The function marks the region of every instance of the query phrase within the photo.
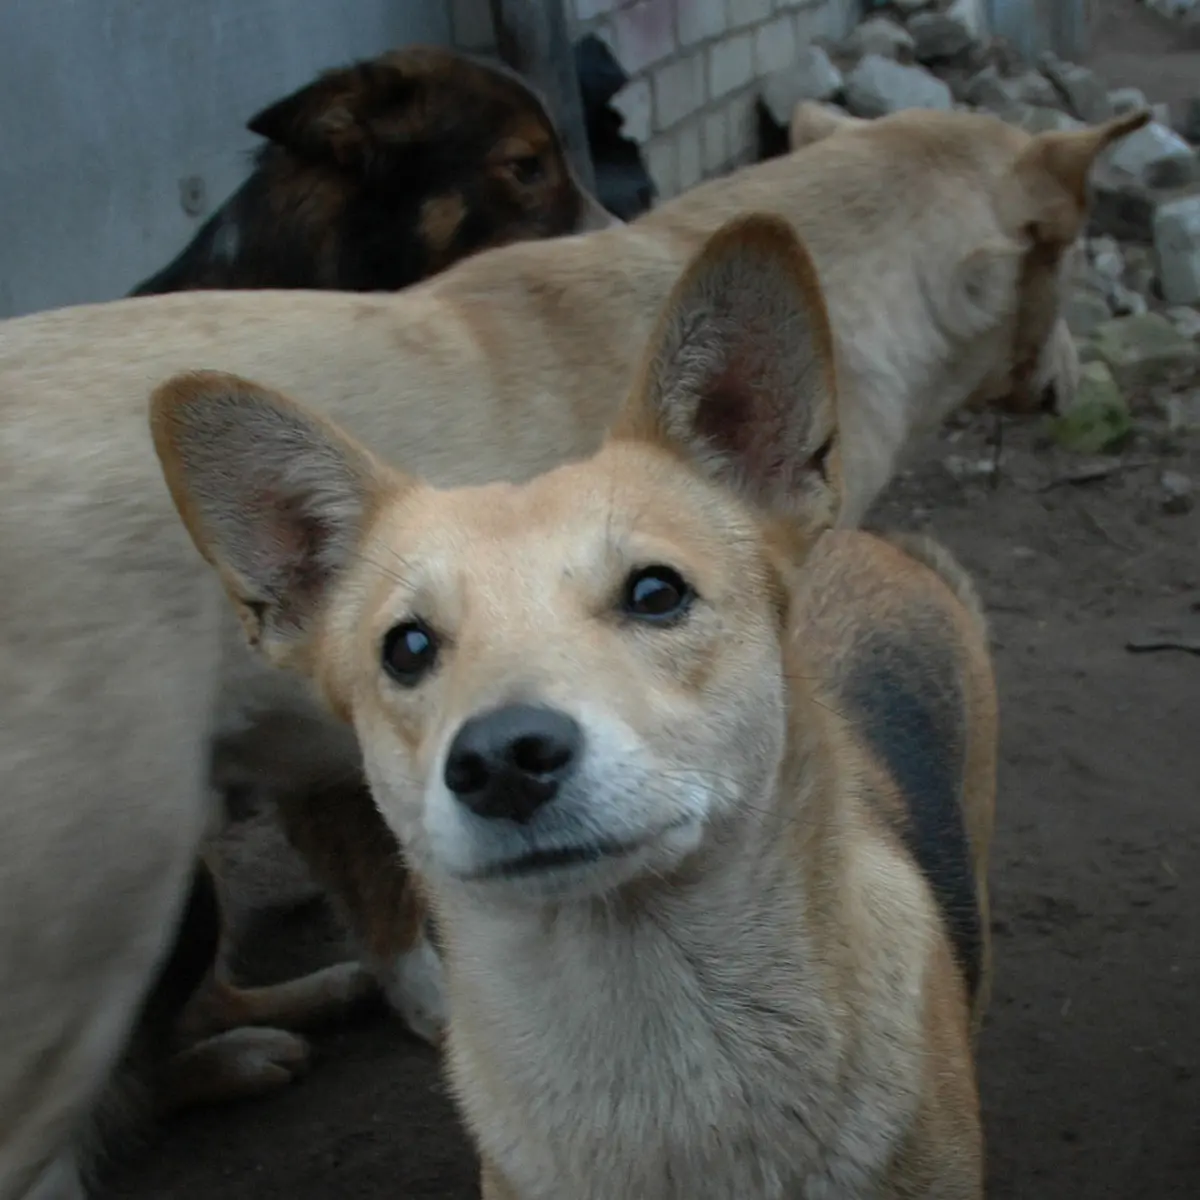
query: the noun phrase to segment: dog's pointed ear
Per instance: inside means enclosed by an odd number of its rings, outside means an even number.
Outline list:
[[[295,654],[306,645],[332,586],[351,561],[366,527],[385,494],[393,494],[402,481],[364,450],[323,420],[275,392],[234,376],[211,371],[176,376],[157,387],[150,400],[151,433],[170,494],[196,547],[219,574],[252,643],[278,665],[295,664]]]
[[[1082,230],[1086,218],[1089,174],[1099,158],[1114,143],[1145,126],[1152,117],[1148,111],[1141,110],[1116,117],[1100,125],[1079,130],[1046,132],[1032,138],[1017,160],[1015,174],[1025,195],[1030,233],[1040,242],[1067,245],[1074,241]]]
[[[643,365],[640,381],[613,427],[613,437],[649,440],[688,460],[766,512],[799,517],[818,528],[833,521],[841,499],[834,341],[814,263],[790,225],[775,216],[753,215],[731,221],[712,237],[680,278],[662,313]]]
[[[372,155],[376,139],[370,123],[380,109],[406,105],[416,85],[401,72],[385,64],[364,63],[325,72],[315,80],[257,113],[247,124],[248,130],[307,160],[329,162],[350,168],[366,166]]]

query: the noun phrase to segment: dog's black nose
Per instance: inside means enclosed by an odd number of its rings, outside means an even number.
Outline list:
[[[564,713],[548,708],[520,704],[502,707],[468,720],[459,730],[450,747],[444,771],[445,784],[461,803],[481,817],[528,822],[539,807],[553,799],[560,785],[574,770],[582,745],[582,732],[577,722]]]

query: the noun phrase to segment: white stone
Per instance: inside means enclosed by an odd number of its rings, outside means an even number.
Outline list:
[[[1131,86],[1114,89],[1108,93],[1109,102],[1115,114],[1119,115],[1140,110],[1148,107],[1148,100],[1144,93],[1141,89]]]
[[[1180,333],[1192,340],[1200,340],[1200,310],[1194,307],[1186,306],[1176,306],[1166,310],[1165,315]]]
[[[1163,204],[1157,210],[1154,221],[1154,241],[1158,264],[1159,279],[1164,299],[1172,306],[1200,304],[1200,195],[1191,195]]]
[[[653,103],[651,86],[648,79],[639,79],[627,85],[612,98],[611,105],[623,118],[622,133],[640,145],[644,144],[650,137],[652,130]]]
[[[851,52],[862,56],[875,55],[898,60],[911,60],[915,47],[914,39],[905,29],[893,20],[883,17],[873,17],[859,25],[846,40],[846,48]]]
[[[1145,180],[1148,172],[1153,171],[1159,163],[1172,158],[1192,158],[1194,153],[1186,141],[1167,126],[1155,121],[1121,139],[1106,155],[1109,164],[1140,180]]]
[[[921,12],[908,21],[907,28],[914,41],[916,57],[922,61],[934,61],[954,57],[980,41],[986,33],[986,18],[980,0],[956,0],[944,12]]]
[[[1110,282],[1119,282],[1124,275],[1125,263],[1119,246],[1115,239],[1105,236],[1093,238],[1089,247],[1091,262],[1095,273]]]
[[[800,50],[795,64],[789,69],[772,74],[763,82],[762,97],[764,104],[778,125],[787,126],[797,105],[804,100],[829,101],[842,90],[844,83],[843,75],[820,46],[807,46]]]
[[[857,116],[877,117],[908,108],[953,109],[953,100],[950,88],[921,68],[902,65],[879,55],[866,55],[847,78],[845,89],[847,107]]]

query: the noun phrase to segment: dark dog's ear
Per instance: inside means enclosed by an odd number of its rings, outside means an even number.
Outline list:
[[[419,84],[390,66],[374,63],[364,63],[323,73],[317,79],[261,111],[247,123],[248,130],[309,160],[331,161],[345,167],[364,166],[372,156],[376,142],[372,121],[381,110],[408,107]]]

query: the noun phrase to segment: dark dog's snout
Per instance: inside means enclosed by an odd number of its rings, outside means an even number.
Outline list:
[[[540,807],[554,798],[561,783],[574,771],[584,742],[581,728],[572,717],[553,709],[521,704],[505,706],[469,719],[458,731],[449,749],[444,772],[445,784],[461,803],[481,817],[527,822]]]

